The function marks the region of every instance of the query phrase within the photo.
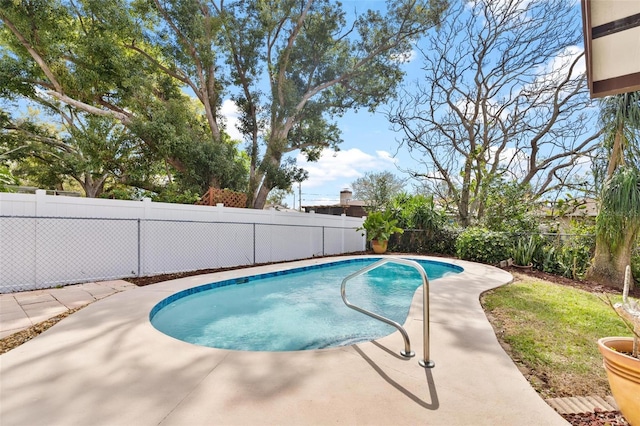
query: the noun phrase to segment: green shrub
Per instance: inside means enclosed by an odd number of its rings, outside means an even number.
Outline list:
[[[539,220],[534,213],[538,208],[531,195],[531,188],[527,185],[521,185],[514,181],[505,180],[504,178],[499,178],[493,180],[488,187],[484,204],[483,215],[480,220],[480,225],[493,231],[513,233],[526,233],[537,232],[539,224]]]
[[[397,226],[403,228],[406,232],[401,235],[393,235],[389,242],[389,249],[393,251],[426,254],[436,254],[455,255],[455,243],[458,233],[455,229],[451,228],[447,225],[448,219],[444,211],[436,205],[433,196],[413,195],[402,193],[395,196],[386,207],[386,211],[397,221]]]
[[[527,238],[523,237],[518,238],[511,252],[511,256],[516,265],[525,266],[533,265],[539,246],[539,240],[536,235],[532,235]]]
[[[387,206],[386,210],[398,221],[397,226],[406,229],[418,229],[430,231],[436,231],[442,229],[447,224],[447,218],[443,210],[437,208],[433,196],[415,195],[411,195],[402,193],[395,196]]]
[[[397,220],[392,218],[391,214],[387,212],[376,211],[372,211],[367,216],[361,227],[357,228],[357,231],[366,231],[366,237],[368,241],[376,240],[383,241],[388,241],[391,235],[398,233],[403,233],[403,229],[396,226]]]
[[[540,247],[539,252],[540,256],[537,257],[537,262],[534,262],[534,267],[545,272],[552,273],[556,273],[558,268],[556,249],[555,245],[546,244]]]
[[[452,256],[456,254],[456,240],[459,234],[459,229],[448,227],[433,231],[429,231],[422,229],[406,229],[404,234],[396,234],[391,237],[389,241],[389,250],[397,252],[424,254],[435,254],[448,255]]]
[[[534,266],[538,269],[551,273],[574,279],[579,279],[584,276],[588,268],[595,249],[595,239],[593,226],[577,223],[573,223],[569,233],[565,235],[557,235],[550,238],[545,241],[534,260]]]
[[[461,232],[460,228],[449,227],[441,228],[441,229],[432,236],[428,250],[431,252],[446,255],[456,255],[456,242]]]
[[[511,240],[508,235],[500,232],[490,231],[484,228],[473,227],[469,227],[462,232],[458,237],[456,243],[456,253],[458,257],[467,260],[491,264],[494,264],[506,259],[510,256],[512,245]]]

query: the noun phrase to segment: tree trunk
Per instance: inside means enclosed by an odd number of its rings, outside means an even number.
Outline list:
[[[624,124],[625,123],[621,122],[616,131],[614,138],[614,143],[611,151],[607,173],[607,179],[610,179],[614,175],[615,171],[620,165],[624,164],[623,147],[623,140]]]
[[[586,274],[585,279],[606,286],[616,288],[622,290],[624,283],[624,278],[626,266],[631,264],[631,254],[634,241],[640,227],[634,227],[635,231],[626,232],[624,240],[620,242],[615,252],[609,248],[610,244],[601,236],[597,236],[596,249],[592,263]],[[631,283],[631,288],[633,288],[633,279]]]
[[[257,173],[256,177],[261,176],[261,182],[255,182],[259,185],[258,190],[254,192],[255,196],[253,200],[252,208],[257,209],[263,209],[267,199],[269,193],[273,187],[273,183],[269,182],[269,178],[268,173]],[[278,168],[280,165],[280,160],[272,155],[268,152],[263,160],[270,162],[272,166]]]
[[[88,173],[84,175],[84,179],[76,178],[83,188],[85,192],[85,196],[88,198],[96,198],[102,194],[104,190],[104,186],[108,175],[101,176],[98,180],[94,180],[92,176]]]
[[[263,183],[260,187],[254,200],[253,207],[255,209],[263,209],[267,199],[270,189]]]
[[[276,130],[272,130],[271,136],[267,145],[267,150],[262,161],[270,164],[270,167],[275,170],[280,169],[284,146],[286,146],[287,136],[290,130],[290,127],[285,126]],[[274,184],[269,180],[269,172],[261,172],[261,170],[256,170],[253,184],[260,187],[251,194],[255,194],[252,205],[253,209],[263,209],[270,191],[274,188]],[[253,186],[250,180],[250,188]]]
[[[458,216],[460,223],[460,225],[466,228],[471,224],[470,199],[470,189],[471,163],[468,158],[465,164],[463,183],[460,193],[460,196],[458,204]]]
[[[633,221],[629,220],[628,225],[624,230],[623,238],[615,245],[600,231],[596,227],[596,249],[592,264],[588,270],[585,278],[607,286],[622,289],[624,285],[624,278],[626,266],[631,264],[631,256],[633,248],[640,233],[640,223],[636,220]],[[624,164],[624,159],[623,136],[624,126],[622,123],[617,127],[614,139],[614,145],[612,149],[607,172],[607,180],[611,179],[614,175],[617,168]],[[633,288],[633,279],[631,285]]]
[[[96,198],[100,196],[103,192],[104,188],[104,182],[102,182],[97,185],[83,185],[86,197],[89,198]]]

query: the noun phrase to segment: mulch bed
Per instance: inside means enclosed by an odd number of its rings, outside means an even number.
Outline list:
[[[567,414],[562,414],[562,417],[566,420],[573,426],[629,426],[629,424],[623,416],[618,412],[605,412],[597,411],[593,413]]]
[[[221,272],[232,270],[244,269],[254,267],[269,265],[276,263],[279,264],[283,264],[318,258],[319,257],[313,257],[315,258],[300,259],[288,261],[272,262],[221,268],[211,269],[205,269],[178,273],[164,274],[144,277],[132,278],[126,278],[127,281],[138,286],[144,286],[170,280],[175,279],[198,275]],[[349,256],[367,254],[366,252],[362,252],[358,253],[352,253],[341,255],[333,255],[329,257]]]
[[[593,293],[622,295],[622,289],[618,289],[598,284],[597,283],[584,280],[579,281],[533,269],[525,269],[513,267],[503,268],[511,273],[516,273],[525,274],[532,277],[562,285],[569,286]],[[629,296],[640,298],[640,286],[636,284],[635,288],[629,291]]]

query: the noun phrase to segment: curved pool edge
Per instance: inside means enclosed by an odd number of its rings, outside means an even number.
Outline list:
[[[292,269],[323,265],[339,261],[357,259],[403,258],[422,259],[440,263],[445,263],[461,267],[464,271],[455,275],[438,278],[439,282],[463,283],[468,282],[476,283],[477,279],[483,277],[490,281],[486,283],[485,291],[507,284],[513,280],[513,276],[509,273],[494,266],[451,258],[406,254],[408,255],[358,255],[327,257],[257,266],[249,266],[244,268],[198,275],[170,280],[139,288],[141,290],[147,290],[151,292],[166,293],[177,293],[195,287],[203,286],[210,283],[243,278],[250,275],[257,276],[280,272]],[[159,296],[155,305],[168,296]]]
[[[170,302],[166,302],[175,296],[176,299],[187,295],[197,288],[216,287],[216,283],[231,282],[249,277],[275,276],[295,270],[306,270],[341,262],[358,261],[366,259],[399,258],[423,260],[463,268],[462,272],[441,277],[430,282],[435,282],[439,287],[444,286],[454,289],[461,285],[466,286],[472,286],[481,293],[487,290],[507,284],[513,280],[512,275],[505,271],[492,266],[458,259],[409,254],[394,254],[392,255],[358,255],[336,256],[249,267],[176,279],[158,283],[144,288],[153,287],[154,290],[163,292],[164,296],[158,298],[149,310],[147,317],[150,327],[156,332],[167,338],[186,345],[199,346],[170,336],[155,328],[151,323],[152,315]],[[416,320],[422,322],[422,285],[414,293],[406,319],[402,324],[406,329],[408,324]],[[403,339],[399,331],[394,331],[390,334],[373,341],[380,342]],[[350,346],[339,346],[321,349],[310,349],[303,351],[272,351],[275,352],[299,352],[339,350]],[[203,348],[234,352],[264,352],[262,351],[246,351],[200,346]],[[413,343],[416,339],[411,337],[412,346],[418,355],[417,349],[422,348],[422,343]],[[430,312],[431,321],[435,320]],[[423,354],[419,353],[420,360]]]
[[[464,271],[463,267],[441,259],[437,260],[428,259],[423,256],[401,255],[399,256],[352,256],[348,258],[331,259],[327,262],[318,262],[301,266],[292,266],[277,271],[248,274],[241,277],[216,280],[173,293],[154,306],[149,313],[149,319],[154,328],[169,336],[188,343],[214,348],[244,351],[292,351],[336,348],[381,339],[394,331],[381,329],[385,321],[371,324],[363,329],[355,325],[364,326],[362,314],[353,314],[352,321],[345,318],[343,323],[333,323],[330,331],[318,334],[313,331],[318,323],[305,323],[305,328],[295,327],[298,332],[290,330],[283,332],[271,326],[263,329],[265,322],[253,324],[248,331],[261,330],[248,342],[238,334],[226,335],[229,326],[217,331],[226,337],[215,337],[207,327],[198,328],[200,323],[189,322],[189,331],[185,333],[186,327],[175,328],[176,322],[181,323],[192,314],[191,310],[183,310],[178,314],[174,312],[175,303],[187,298],[190,304],[200,296],[212,298],[214,294],[210,291],[226,288],[242,291],[246,283],[258,283],[263,280],[276,279],[273,283],[290,276],[312,272],[316,274],[327,268],[338,267],[349,267],[343,274],[333,274],[331,282],[338,285],[343,278],[362,270],[368,270],[372,262],[388,261],[394,258],[422,263],[428,275],[433,273],[433,282],[445,276],[458,275]],[[397,311],[394,320],[403,323],[407,320],[415,291],[404,295],[404,315]],[[343,303],[337,298],[327,305],[327,309],[336,309],[334,316],[348,315]],[[306,288],[307,300],[313,301],[316,296],[312,287]],[[206,342],[191,337],[194,330],[200,330],[198,336],[207,335]],[[331,294],[337,287],[323,287],[323,294]],[[297,282],[290,288],[290,292],[300,285],[304,287],[305,283]],[[206,312],[209,305],[199,305],[200,312]],[[246,314],[246,320],[251,324],[253,314]],[[237,307],[243,312],[244,301]],[[317,318],[323,324],[327,323],[327,319]],[[417,290],[419,280],[411,286]],[[292,338],[297,339],[295,344],[290,343]],[[224,302],[234,304],[233,299]],[[272,288],[278,295],[280,290]],[[170,315],[181,315],[171,319]],[[299,318],[304,324],[305,318]],[[226,312],[225,316],[234,315]],[[221,316],[216,319],[225,320]],[[327,280],[322,278],[323,284]],[[320,299],[324,296],[317,295]]]

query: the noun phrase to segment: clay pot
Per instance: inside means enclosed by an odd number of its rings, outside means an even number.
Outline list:
[[[604,365],[608,378],[611,391],[620,411],[629,423],[633,426],[640,426],[640,359],[627,355],[632,352],[633,342],[633,338],[621,337],[607,337],[599,340],[598,345],[600,351],[604,359]]]
[[[521,269],[526,270],[531,270],[533,266],[532,262],[525,266],[524,265],[520,265],[513,263],[511,266]]]
[[[388,241],[384,240],[371,240],[372,250],[373,248],[374,253],[378,254],[382,254],[386,252],[387,248]]]

